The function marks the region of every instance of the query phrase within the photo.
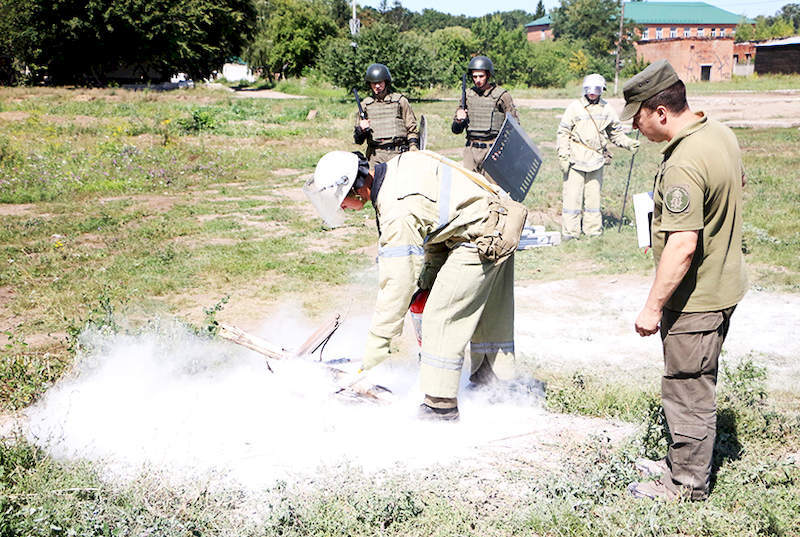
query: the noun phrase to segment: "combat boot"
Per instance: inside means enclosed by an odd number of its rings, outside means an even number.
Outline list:
[[[457,407],[449,408],[437,408],[429,406],[423,402],[419,407],[417,416],[419,420],[432,421],[459,421],[459,412]]]
[[[666,458],[663,458],[659,460],[652,460],[644,458],[641,458],[636,460],[634,464],[635,468],[643,477],[650,478],[657,478],[668,473],[669,469],[667,465]]]
[[[632,482],[627,488],[628,492],[635,498],[643,498],[657,500],[673,501],[681,498],[680,494],[676,491],[669,488],[659,479],[646,482]]]

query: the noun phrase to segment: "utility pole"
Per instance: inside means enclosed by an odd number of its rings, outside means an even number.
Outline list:
[[[356,1],[352,0],[352,14],[351,18],[349,22],[349,27],[351,36],[353,37],[357,36],[360,30],[360,21],[357,17],[356,12]]]
[[[618,94],[619,73],[620,69],[620,58],[622,38],[624,22],[624,0],[620,0],[620,19],[618,41],[616,50],[615,71],[614,91],[614,95]]]

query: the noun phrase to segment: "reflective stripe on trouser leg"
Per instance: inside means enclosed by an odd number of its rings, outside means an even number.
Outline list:
[[[484,309],[470,343],[471,373],[474,374],[480,367],[485,358],[492,371],[500,380],[511,380],[515,374],[514,323],[514,260],[513,255],[497,268],[497,273]]]
[[[602,233],[602,224],[601,203],[600,196],[603,178],[603,168],[589,172],[585,172],[584,199],[583,232],[587,235],[598,235]]]
[[[581,215],[583,203],[584,173],[576,170],[570,167],[564,178],[562,193],[562,234],[576,237],[580,235],[581,227]]]
[[[457,397],[461,370],[456,364],[463,363],[465,349],[475,331],[496,278],[511,261],[497,265],[481,261],[475,248],[459,247],[452,251],[439,272],[426,304],[422,325],[422,345],[420,373],[421,390],[428,395],[436,397]]]

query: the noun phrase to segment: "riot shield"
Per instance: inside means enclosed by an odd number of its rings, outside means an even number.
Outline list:
[[[419,150],[426,150],[427,134],[427,124],[425,116],[421,114],[418,126],[419,144]]]
[[[483,170],[516,201],[522,202],[526,196],[542,164],[542,154],[518,123],[510,114],[506,114],[506,118],[496,139],[483,162]]]

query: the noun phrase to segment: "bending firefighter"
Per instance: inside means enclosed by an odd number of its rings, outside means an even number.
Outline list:
[[[495,75],[492,61],[487,56],[477,56],[472,58],[468,65],[468,74],[474,84],[470,89],[463,88],[462,102],[455,115],[451,129],[454,134],[459,134],[466,129],[466,143],[463,155],[463,166],[472,171],[483,173],[482,163],[499,133],[505,119],[506,113],[510,113],[518,122],[519,120],[512,98],[509,92],[489,80]]]
[[[359,144],[367,143],[366,155],[371,166],[384,162],[401,153],[419,148],[419,138],[416,119],[408,100],[404,95],[389,91],[392,78],[388,67],[376,62],[368,67],[364,79],[369,85],[373,95],[363,100],[357,115],[354,131],[354,143]]]
[[[370,369],[389,357],[391,339],[401,333],[405,314],[416,290],[430,290],[422,319],[422,339],[420,381],[425,396],[419,412],[421,418],[451,420],[458,419],[457,395],[466,346],[470,343],[471,381],[485,384],[495,379],[509,380],[514,374],[514,254],[528,211],[483,178],[432,152],[420,151],[401,155],[377,166],[370,172],[367,163],[354,154],[345,152],[330,152],[318,162],[313,178],[303,188],[328,225],[338,225],[345,218],[340,208],[360,210],[369,199],[376,210],[379,234],[378,266],[380,286],[374,313],[367,340],[362,369]]]
[[[603,179],[603,166],[611,162],[611,154],[607,147],[609,143],[637,152],[640,142],[627,137],[615,111],[601,96],[605,88],[605,80],[600,74],[590,74],[583,79],[583,97],[569,104],[557,129],[557,153],[563,175],[562,237],[566,240],[579,237],[582,230],[588,237],[602,234],[602,220],[600,195]]]

